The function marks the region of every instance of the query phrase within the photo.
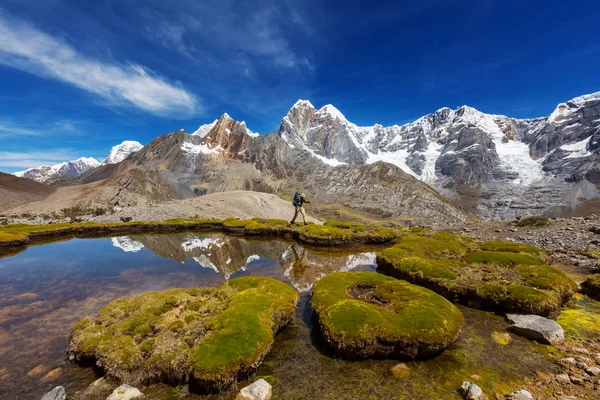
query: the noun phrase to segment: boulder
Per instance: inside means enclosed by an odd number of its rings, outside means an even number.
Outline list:
[[[557,381],[558,382],[562,384],[570,384],[571,382],[570,378],[569,378],[568,374],[560,374],[555,377]]]
[[[504,396],[508,400],[533,400],[533,397],[530,392],[527,391],[522,389],[518,391],[511,394]]]
[[[121,215],[120,220],[125,223],[127,222],[131,222],[133,219],[132,217],[128,216],[122,216]]]
[[[586,373],[593,376],[600,376],[600,368],[593,366],[595,367],[589,367],[585,369]]]
[[[536,315],[507,314],[508,321],[512,323],[508,330],[514,333],[529,339],[537,341],[544,344],[556,344],[564,341],[564,332],[561,326],[556,321]]]
[[[465,381],[461,387],[461,391],[463,395],[466,400],[482,400],[486,398],[481,388],[476,384],[471,382]]]
[[[57,386],[51,391],[47,393],[43,396],[41,400],[65,400],[66,398],[66,392],[64,387],[62,386]]]
[[[272,387],[268,382],[261,378],[250,385],[245,387],[240,391],[236,397],[236,400],[271,400],[272,396]]]
[[[145,398],[142,392],[141,392],[136,388],[126,384],[123,384],[114,390],[113,393],[105,400],[140,400]]]

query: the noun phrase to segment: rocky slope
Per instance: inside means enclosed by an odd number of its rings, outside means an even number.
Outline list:
[[[102,165],[119,163],[129,156],[133,152],[137,151],[143,147],[139,142],[133,141],[125,141],[120,144],[112,147],[107,157],[101,163],[93,158],[82,157],[76,160],[65,162],[50,166],[42,166],[14,173],[15,176],[32,180],[41,183],[51,184],[61,180],[77,177],[91,169],[96,168]]]
[[[493,219],[508,219],[525,212],[544,213],[555,215],[577,206],[580,201],[600,195],[595,186],[600,180],[600,171],[598,167],[598,148],[600,144],[600,92],[579,97],[558,105],[555,111],[547,118],[527,119],[515,119],[500,115],[486,114],[467,106],[458,107],[455,111],[445,107],[406,125],[386,127],[379,125],[360,127],[348,121],[341,112],[331,105],[316,109],[309,101],[299,100],[283,119],[278,134],[292,147],[306,151],[329,165],[361,165],[384,161],[394,164],[407,173],[433,186],[444,194],[469,204],[482,216]]]
[[[0,172],[0,211],[4,211],[13,208],[22,204],[38,201],[44,199],[52,193],[55,189],[55,188],[8,174]]]

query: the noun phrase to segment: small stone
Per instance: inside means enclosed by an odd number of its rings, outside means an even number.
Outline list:
[[[464,381],[461,387],[463,395],[466,400],[481,400],[485,399],[485,395],[480,387],[474,383],[466,381]]]
[[[110,396],[105,400],[139,400],[144,399],[144,395],[136,388],[126,384],[123,384],[114,390]]]
[[[567,374],[560,374],[555,377],[558,382],[562,384],[569,384],[572,382]]]
[[[576,361],[577,361],[589,364],[594,364],[594,361],[590,358],[585,356],[581,356],[579,355],[575,357]]]
[[[518,232],[519,231],[518,228],[510,228],[510,231],[514,233]]]
[[[502,345],[508,345],[511,341],[511,337],[509,333],[501,332],[492,332],[491,337],[494,341],[495,342]]]
[[[572,350],[580,354],[588,355],[590,354],[588,350],[583,348],[573,348]]]
[[[573,375],[572,375],[569,377],[572,383],[579,384],[583,384],[583,378],[579,376]]]
[[[521,389],[521,390],[505,396],[506,400],[533,400],[533,395],[532,397],[531,393],[526,390]]]
[[[507,314],[506,317],[512,324],[508,329],[512,332],[524,337],[546,344],[556,344],[564,341],[564,332],[561,326],[556,321],[536,315]]]
[[[564,358],[560,360],[559,359],[559,363],[563,364],[576,365],[576,360],[574,358],[570,357],[566,358]]]
[[[563,395],[561,395],[559,399],[562,400],[578,400],[577,397],[573,396]]]
[[[502,230],[498,228],[493,231],[499,233],[502,232]]]
[[[120,220],[125,223],[130,222],[134,219],[133,218],[129,216],[122,216],[121,215]]]
[[[245,387],[240,391],[236,397],[236,400],[271,400],[272,396],[272,387],[268,382],[261,378],[250,385]]]
[[[580,362],[582,361],[578,362],[577,361],[576,366],[579,368],[585,370],[589,368],[589,366],[584,362]]]
[[[62,374],[62,368],[58,367],[58,368],[52,370],[45,375],[40,379],[41,383],[48,383],[57,380]]]
[[[41,400],[65,400],[66,398],[66,392],[64,387],[62,386],[57,386],[51,391],[47,393],[43,396]]]
[[[593,376],[600,376],[600,368],[596,367],[589,367],[585,369],[586,373]]]
[[[391,368],[391,371],[394,376],[398,378],[406,378],[410,377],[410,370],[408,366],[404,363],[400,363],[398,364],[397,364]]]

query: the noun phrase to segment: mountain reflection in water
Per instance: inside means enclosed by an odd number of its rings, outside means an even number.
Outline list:
[[[316,281],[331,272],[346,271],[360,267],[375,268],[375,252],[359,252],[355,254],[333,250],[312,250],[297,244],[292,244],[282,241],[255,241],[218,234],[201,235],[187,234],[185,235],[155,236],[127,236],[111,238],[112,245],[126,252],[138,252],[146,248],[158,256],[184,263],[191,259],[204,268],[211,269],[228,281],[237,271],[246,271],[249,265],[257,265],[266,260],[278,262],[284,275],[299,292],[309,292]]]

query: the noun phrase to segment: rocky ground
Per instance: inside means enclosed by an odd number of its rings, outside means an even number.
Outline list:
[[[529,244],[548,250],[551,254],[551,262],[576,267],[582,272],[586,271],[593,272],[596,268],[600,251],[600,217],[593,215],[585,217],[563,218],[551,219],[546,227],[518,227],[512,222],[474,222],[452,226],[448,230],[452,232],[467,235],[482,241],[497,239]]]

